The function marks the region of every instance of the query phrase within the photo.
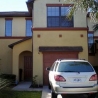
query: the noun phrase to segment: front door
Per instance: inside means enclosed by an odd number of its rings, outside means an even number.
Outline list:
[[[32,56],[24,56],[24,79],[25,81],[29,81],[32,80]]]

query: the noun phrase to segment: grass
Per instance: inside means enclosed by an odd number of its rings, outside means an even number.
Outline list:
[[[0,98],[41,98],[41,92],[40,92],[34,91],[36,92],[32,91],[19,91],[5,90],[0,90]]]

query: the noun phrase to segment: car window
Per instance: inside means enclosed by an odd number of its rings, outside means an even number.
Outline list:
[[[54,62],[51,67],[50,70],[51,71],[53,71],[54,67],[56,63],[57,62]]]
[[[57,71],[60,72],[93,72],[94,71],[90,64],[87,62],[77,62],[73,61],[71,62],[61,62],[59,66],[58,67]]]
[[[56,71],[58,65],[58,61],[55,65],[54,71]]]

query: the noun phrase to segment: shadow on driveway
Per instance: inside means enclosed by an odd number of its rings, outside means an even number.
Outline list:
[[[77,95],[73,94],[69,94],[71,95],[63,95],[62,98],[87,98],[87,95],[81,94],[75,94]],[[59,98],[59,97],[58,96],[58,98]]]

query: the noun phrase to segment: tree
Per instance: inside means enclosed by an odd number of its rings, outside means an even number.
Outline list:
[[[90,16],[94,15],[95,17],[93,17],[93,18],[97,18],[98,19],[98,2],[97,2],[98,0],[64,0],[64,1],[66,3],[66,2],[74,3],[74,5],[73,6],[71,6],[71,9],[68,16],[71,16],[69,18],[72,17],[73,13],[78,10],[82,10],[82,11],[85,11],[90,13]],[[91,18],[92,18],[92,17]]]
[[[69,7],[71,7],[71,10],[69,11],[68,18],[71,19],[75,11],[79,10],[84,11],[86,11],[88,15],[89,12],[89,15],[90,19],[96,24],[93,26],[93,30],[96,31],[98,30],[98,0],[64,0],[65,4],[66,2],[69,3],[67,2],[74,3],[74,5]]]
[[[98,23],[94,25],[93,28],[93,29],[95,32],[98,31]]]

